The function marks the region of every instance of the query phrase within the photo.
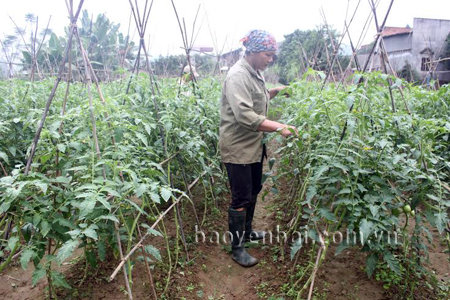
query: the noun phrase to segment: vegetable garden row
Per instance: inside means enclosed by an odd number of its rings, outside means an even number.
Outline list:
[[[1,132],[0,152],[2,173],[0,188],[1,271],[17,260],[26,269],[31,261],[34,265],[33,284],[44,278],[48,279],[50,298],[55,292],[53,287],[71,287],[55,267],[71,257],[76,248],[82,248],[88,266],[93,267],[110,255],[121,258],[117,271],[122,270],[128,283],[127,290],[131,299],[133,290],[132,271],[135,263],[154,264],[160,259],[168,260],[166,288],[158,293],[163,295],[170,281],[170,274],[177,265],[178,253],[186,242],[184,227],[180,213],[180,205],[202,225],[208,212],[217,206],[218,196],[225,189],[217,148],[221,80],[212,78],[199,81],[195,93],[186,93],[190,86],[180,87],[175,80],[161,79],[157,82],[159,94],[152,94],[147,74],[141,73],[132,83],[127,94],[128,80],[100,84],[105,102],[101,103],[99,94],[93,92],[93,111],[98,141],[97,149],[89,107],[89,90],[81,83],[72,84],[66,104],[64,87],[58,90],[46,121],[29,174],[23,175],[31,144],[48,95],[52,87],[52,81],[30,82],[12,80],[0,82]],[[433,275],[424,267],[427,257],[426,238],[432,243],[431,228],[436,228],[450,248],[448,221],[449,195],[449,121],[450,89],[447,85],[434,92],[390,77],[397,108],[393,113],[388,88],[388,76],[376,72],[365,75],[361,84],[361,75],[356,74],[347,86],[327,84],[321,92],[320,73],[310,70],[303,79],[292,83],[289,89],[291,98],[274,98],[270,113],[299,128],[300,135],[283,143],[276,153],[280,160],[277,175],[265,174],[277,185],[281,178],[291,183],[285,212],[293,218],[288,227],[289,234],[306,230],[309,238],[316,241],[310,263],[305,268],[306,275],[289,296],[300,299],[312,291],[317,270],[327,256],[333,232],[355,231],[355,239],[341,241],[336,254],[349,247],[359,247],[366,255],[366,272],[370,276],[385,265],[405,282],[400,298],[413,298],[416,281]],[[155,230],[155,223],[168,213],[172,214],[179,233],[175,246],[165,233]],[[162,258],[158,249],[144,241],[149,234],[165,236],[167,254]],[[204,195],[204,210],[198,213],[192,204],[192,184],[199,185]],[[295,259],[305,246],[299,238],[291,247],[291,258]],[[379,232],[400,234],[399,243],[395,243]]]
[[[216,152],[219,84],[215,79],[203,81],[199,86],[202,90],[202,98],[184,95],[175,81],[161,81],[161,95],[152,96],[148,76],[142,73],[131,86],[130,91],[126,94],[127,82],[116,82],[102,85],[105,103],[101,103],[97,94],[94,111],[99,148],[102,154],[98,157],[89,108],[89,98],[87,88],[81,84],[72,84],[70,94],[65,105],[65,89],[59,89],[46,121],[29,175],[24,175],[27,153],[43,110],[44,102],[51,89],[51,80],[34,83],[13,80],[2,82],[0,95],[2,111],[1,132],[1,157],[2,161],[1,196],[2,259],[1,270],[5,269],[15,255],[19,254],[22,267],[26,268],[31,260],[34,264],[33,284],[46,276],[50,285],[69,287],[62,275],[53,269],[52,265],[59,264],[68,259],[76,248],[83,248],[86,259],[91,266],[96,266],[96,259],[104,260],[110,252],[117,257],[128,253],[142,236],[161,233],[150,227],[173,199],[183,200],[189,197],[189,185],[195,181],[202,185],[207,199],[214,199],[215,189],[219,189],[210,178],[221,170]],[[159,252],[154,246],[148,245],[140,249],[141,255],[150,255],[147,260],[161,259]],[[126,267],[131,289],[132,262],[127,260]],[[157,119],[152,97],[156,97],[159,107],[159,123]],[[194,212],[201,224],[206,214]],[[205,213],[216,203],[205,203]],[[158,126],[162,128],[165,136],[162,140]],[[60,111],[65,106],[67,110],[63,116]]]

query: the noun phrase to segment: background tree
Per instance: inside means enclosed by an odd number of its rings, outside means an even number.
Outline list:
[[[90,60],[99,78],[105,78],[109,76],[111,72],[116,71],[122,67],[131,66],[130,61],[135,59],[135,43],[129,40],[129,36],[125,36],[119,32],[120,24],[115,24],[108,19],[105,14],[99,14],[94,22],[93,17],[89,17],[88,11],[84,9],[81,21],[81,26],[79,30],[80,37],[87,52]]]
[[[420,77],[416,70],[415,71],[407,60],[406,62],[402,69],[398,71],[397,70],[397,75],[401,78],[402,78],[408,81],[409,82],[419,82],[420,78]]]
[[[156,75],[160,76],[169,77],[176,77],[180,76],[182,70],[187,63],[186,55],[182,54],[180,55],[170,55],[165,57],[161,56],[157,58],[152,62],[152,66]],[[194,54],[196,55],[191,56],[191,62],[193,62],[197,72],[202,76],[212,75],[213,74],[216,62],[216,58],[212,56],[208,55]]]
[[[333,29],[322,26],[312,30],[296,30],[292,33],[284,36],[286,38],[281,45],[277,63],[280,77],[279,82],[286,84],[295,78],[299,77],[310,67],[316,70],[324,71],[329,69],[329,65],[332,59],[334,51],[333,45],[338,45],[339,34]],[[346,65],[345,61],[349,62],[341,50],[338,54],[338,59],[341,64]],[[338,72],[339,68],[336,61],[333,68],[333,72]]]
[[[90,17],[88,11],[84,10],[80,19],[79,34],[86,51],[99,79],[104,80],[108,79],[117,72],[125,68],[131,68],[136,58],[136,46],[129,36],[119,32],[120,24],[115,24],[108,19],[105,14],[99,14],[96,19]],[[17,27],[14,35],[10,35],[1,41],[1,60],[6,66],[7,77],[12,77],[19,69],[22,74],[30,74],[33,63],[33,55],[37,44],[35,40],[39,41],[45,36],[45,41],[36,58],[40,74],[51,76],[56,74],[67,43],[69,28],[65,28],[65,36],[58,36],[49,29],[41,30],[39,34],[33,33],[38,18],[32,14],[27,14],[25,18],[27,30]],[[72,78],[79,81],[84,75],[82,55],[77,47],[72,47]]]

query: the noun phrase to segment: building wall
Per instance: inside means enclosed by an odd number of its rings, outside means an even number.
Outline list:
[[[395,52],[400,51],[411,50],[412,46],[412,33],[408,34],[403,34],[385,37],[384,42],[387,52]]]
[[[395,71],[400,70],[404,66],[406,62],[411,60],[412,34],[403,34],[383,38],[383,41],[389,56],[389,60],[392,67]],[[382,70],[382,64],[380,55],[378,50],[375,51],[377,52],[373,54],[373,62],[370,62],[367,69],[376,70]],[[368,52],[363,54],[358,54],[358,60],[362,69],[368,57]]]
[[[389,61],[392,67],[396,71],[398,71],[404,67],[408,61],[411,65],[412,55],[412,48],[413,34],[412,33],[408,34],[403,34],[387,37],[383,39],[385,47],[389,57]]]
[[[392,67],[395,71],[399,71],[405,66],[408,61],[410,65],[412,60],[413,62],[413,57],[410,49],[406,51],[402,51],[389,53],[389,60]]]
[[[412,67],[416,70],[423,79],[426,76],[427,72],[421,70],[422,64],[422,58],[427,57],[427,54],[420,54],[424,49],[429,48],[434,52],[430,58],[432,61],[438,59],[441,55],[446,37],[450,32],[450,20],[440,20],[432,19],[414,18],[412,49],[412,54],[414,59],[411,63]],[[445,81],[450,81],[450,72],[443,70],[442,66],[438,66],[438,79]]]

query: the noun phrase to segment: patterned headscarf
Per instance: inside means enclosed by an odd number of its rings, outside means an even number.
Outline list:
[[[246,36],[240,40],[246,48],[246,51],[251,52],[277,51],[277,46],[275,38],[271,34],[266,31],[260,30],[251,30]]]

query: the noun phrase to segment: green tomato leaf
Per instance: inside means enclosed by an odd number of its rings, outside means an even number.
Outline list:
[[[291,260],[293,260],[298,251],[302,248],[302,240],[300,237],[299,240],[298,238],[292,246],[291,249],[291,255],[290,253]]]
[[[20,263],[23,269],[26,270],[30,260],[35,257],[37,256],[36,252],[30,249],[25,249],[21,255],[20,262]]]
[[[0,205],[0,214],[2,214],[8,211],[12,203],[12,201],[8,201],[1,204],[3,205]]]
[[[369,278],[371,278],[376,267],[377,259],[378,261],[378,257],[374,252],[366,257],[366,272]]]
[[[376,206],[371,204],[370,206],[369,204],[369,208],[374,218],[375,217],[378,215],[379,207],[380,206]]]
[[[161,187],[161,192],[160,192],[163,199],[167,202],[170,198],[172,195],[172,193],[170,189],[163,187]]]
[[[33,183],[35,184],[35,185],[40,188],[44,195],[46,194],[48,188],[48,184],[40,181],[37,181]]]
[[[435,223],[436,221],[436,226],[440,234],[442,234],[444,231],[447,225],[448,220],[447,215],[445,212],[441,212],[433,214],[436,216]]]
[[[151,245],[146,245],[144,248],[147,253],[152,255],[154,257],[159,261],[161,261],[162,260],[160,252],[158,249]]]
[[[57,255],[57,259],[60,265],[63,262],[72,255],[73,252],[77,247],[79,243],[79,242],[78,238],[77,240],[69,240],[63,244],[59,250]]]
[[[144,223],[145,224],[141,224],[141,226],[147,229],[147,234],[151,234],[155,236],[158,236],[163,237],[163,235],[158,231],[154,229],[153,229],[148,225]]]
[[[32,274],[32,285],[35,286],[39,280],[43,278],[46,274],[46,270],[41,268],[37,269],[35,269],[35,270]]]
[[[362,244],[365,244],[369,237],[372,231],[373,224],[372,222],[367,220],[368,219],[363,219],[360,224],[360,229],[361,239]]]
[[[45,237],[46,237],[48,233],[49,233],[51,228],[49,223],[45,220],[42,220],[40,225],[41,231],[42,236]]]
[[[399,262],[391,252],[386,252],[383,256],[383,260],[386,262],[390,269],[396,273],[398,275],[400,275],[401,274]]]
[[[19,241],[19,238],[16,236],[14,236],[9,238],[8,243],[7,249],[10,249],[8,250],[13,251]]]
[[[319,214],[326,219],[333,222],[337,221],[337,220],[334,214],[330,212],[331,211],[327,208],[324,207],[319,209]]]
[[[96,230],[90,226],[89,228],[85,229],[82,233],[86,236],[95,240],[99,239],[98,238],[98,236]]]
[[[143,194],[147,191],[148,187],[146,184],[142,184],[136,189],[135,194],[136,192],[136,197],[140,198]]]
[[[96,200],[94,199],[86,199],[88,200],[84,200],[79,206],[80,212],[80,218],[82,218],[86,216],[91,213],[94,209],[96,204]]]
[[[97,199],[108,211],[111,211],[111,206],[107,199],[104,196],[100,195],[99,195]]]
[[[1,158],[7,163],[9,163],[9,161],[8,157],[6,153],[2,151],[0,151],[0,158]]]
[[[100,217],[99,218],[99,219],[108,220],[110,220],[116,223],[119,223],[119,220],[113,215],[104,215]]]
[[[142,134],[138,132],[135,133],[136,135],[142,142],[147,148],[148,146],[148,142],[146,137]]]
[[[276,161],[276,159],[274,158],[270,158],[269,161],[269,168],[271,171]]]
[[[53,271],[51,271],[51,274],[52,282],[55,286],[62,287],[66,289],[71,289],[70,285],[68,284],[61,273]]]

